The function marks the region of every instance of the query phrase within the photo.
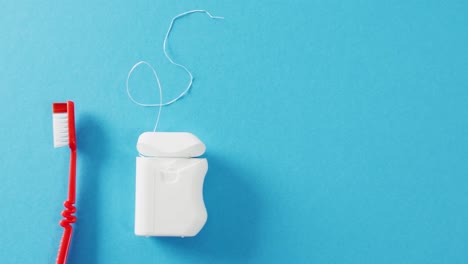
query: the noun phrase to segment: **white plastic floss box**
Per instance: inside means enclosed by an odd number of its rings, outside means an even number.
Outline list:
[[[205,153],[206,146],[197,137],[190,133],[184,132],[145,132],[138,138],[137,147],[140,156],[136,158],[136,188],[135,211],[135,234],[141,236],[173,236],[188,237],[195,236],[200,231],[207,221],[207,213],[203,198],[203,187],[204,179],[208,169],[208,164],[206,158],[198,158]]]

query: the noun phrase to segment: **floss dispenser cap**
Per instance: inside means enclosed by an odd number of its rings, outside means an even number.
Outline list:
[[[150,157],[163,157],[167,158],[171,157],[188,158],[197,157],[203,155],[206,149],[205,145],[193,134],[185,132],[146,132],[141,134],[138,140],[137,149],[140,155]]]

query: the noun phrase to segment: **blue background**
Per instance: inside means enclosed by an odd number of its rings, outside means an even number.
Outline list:
[[[54,263],[62,231],[58,223],[66,194],[69,152],[67,148],[53,149],[52,144],[51,102],[73,99],[76,104],[79,152],[77,222],[68,263],[468,263],[468,1],[462,1],[241,1],[87,1],[2,1],[0,11],[0,161],[0,259],[2,263]],[[126,74],[133,64],[144,58],[159,70],[166,100],[182,92],[188,76],[165,60],[162,51],[162,42],[171,18],[182,12],[199,7],[226,17],[225,21],[214,21],[199,13],[177,21],[169,43],[169,51],[175,60],[186,65],[194,72],[195,82],[190,93],[177,103],[163,109],[159,131],[191,131],[205,142],[210,169],[206,179],[204,192],[209,218],[203,230],[194,238],[144,238],[133,235],[136,142],[139,134],[153,128],[157,109],[139,107],[128,99],[125,90]],[[148,102],[158,102],[154,80],[148,69],[140,68],[131,79],[135,99]]]

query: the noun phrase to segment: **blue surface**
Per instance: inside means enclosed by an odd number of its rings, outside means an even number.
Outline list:
[[[194,1],[190,3],[143,1],[2,1],[0,12],[0,112],[1,133],[0,216],[0,263],[53,263],[62,232],[58,225],[67,186],[68,150],[52,148],[51,102],[72,99],[76,102],[79,151],[78,221],[68,263],[452,263],[468,263],[468,1],[300,1],[279,3],[275,1]],[[160,131],[191,131],[206,143],[210,169],[206,179],[204,193],[210,219],[196,238],[144,238],[133,235],[136,141],[139,134],[153,128],[157,109],[137,107],[127,97],[124,86],[127,72],[134,63],[142,59],[150,61],[160,73],[166,98],[176,96],[187,82],[187,76],[164,59],[161,46],[168,24],[174,15],[194,8],[204,8],[227,19],[214,22],[199,14],[179,20],[174,29],[169,50],[175,60],[187,65],[195,75],[193,90],[178,103],[163,109],[160,125]],[[155,102],[159,99],[149,70],[139,69],[131,82],[136,99]]]

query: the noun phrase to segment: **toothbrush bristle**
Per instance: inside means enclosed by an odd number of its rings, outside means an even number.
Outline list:
[[[68,119],[67,108],[66,104],[58,103],[53,105],[53,129],[54,147],[56,148],[66,146],[69,144],[69,138]]]

